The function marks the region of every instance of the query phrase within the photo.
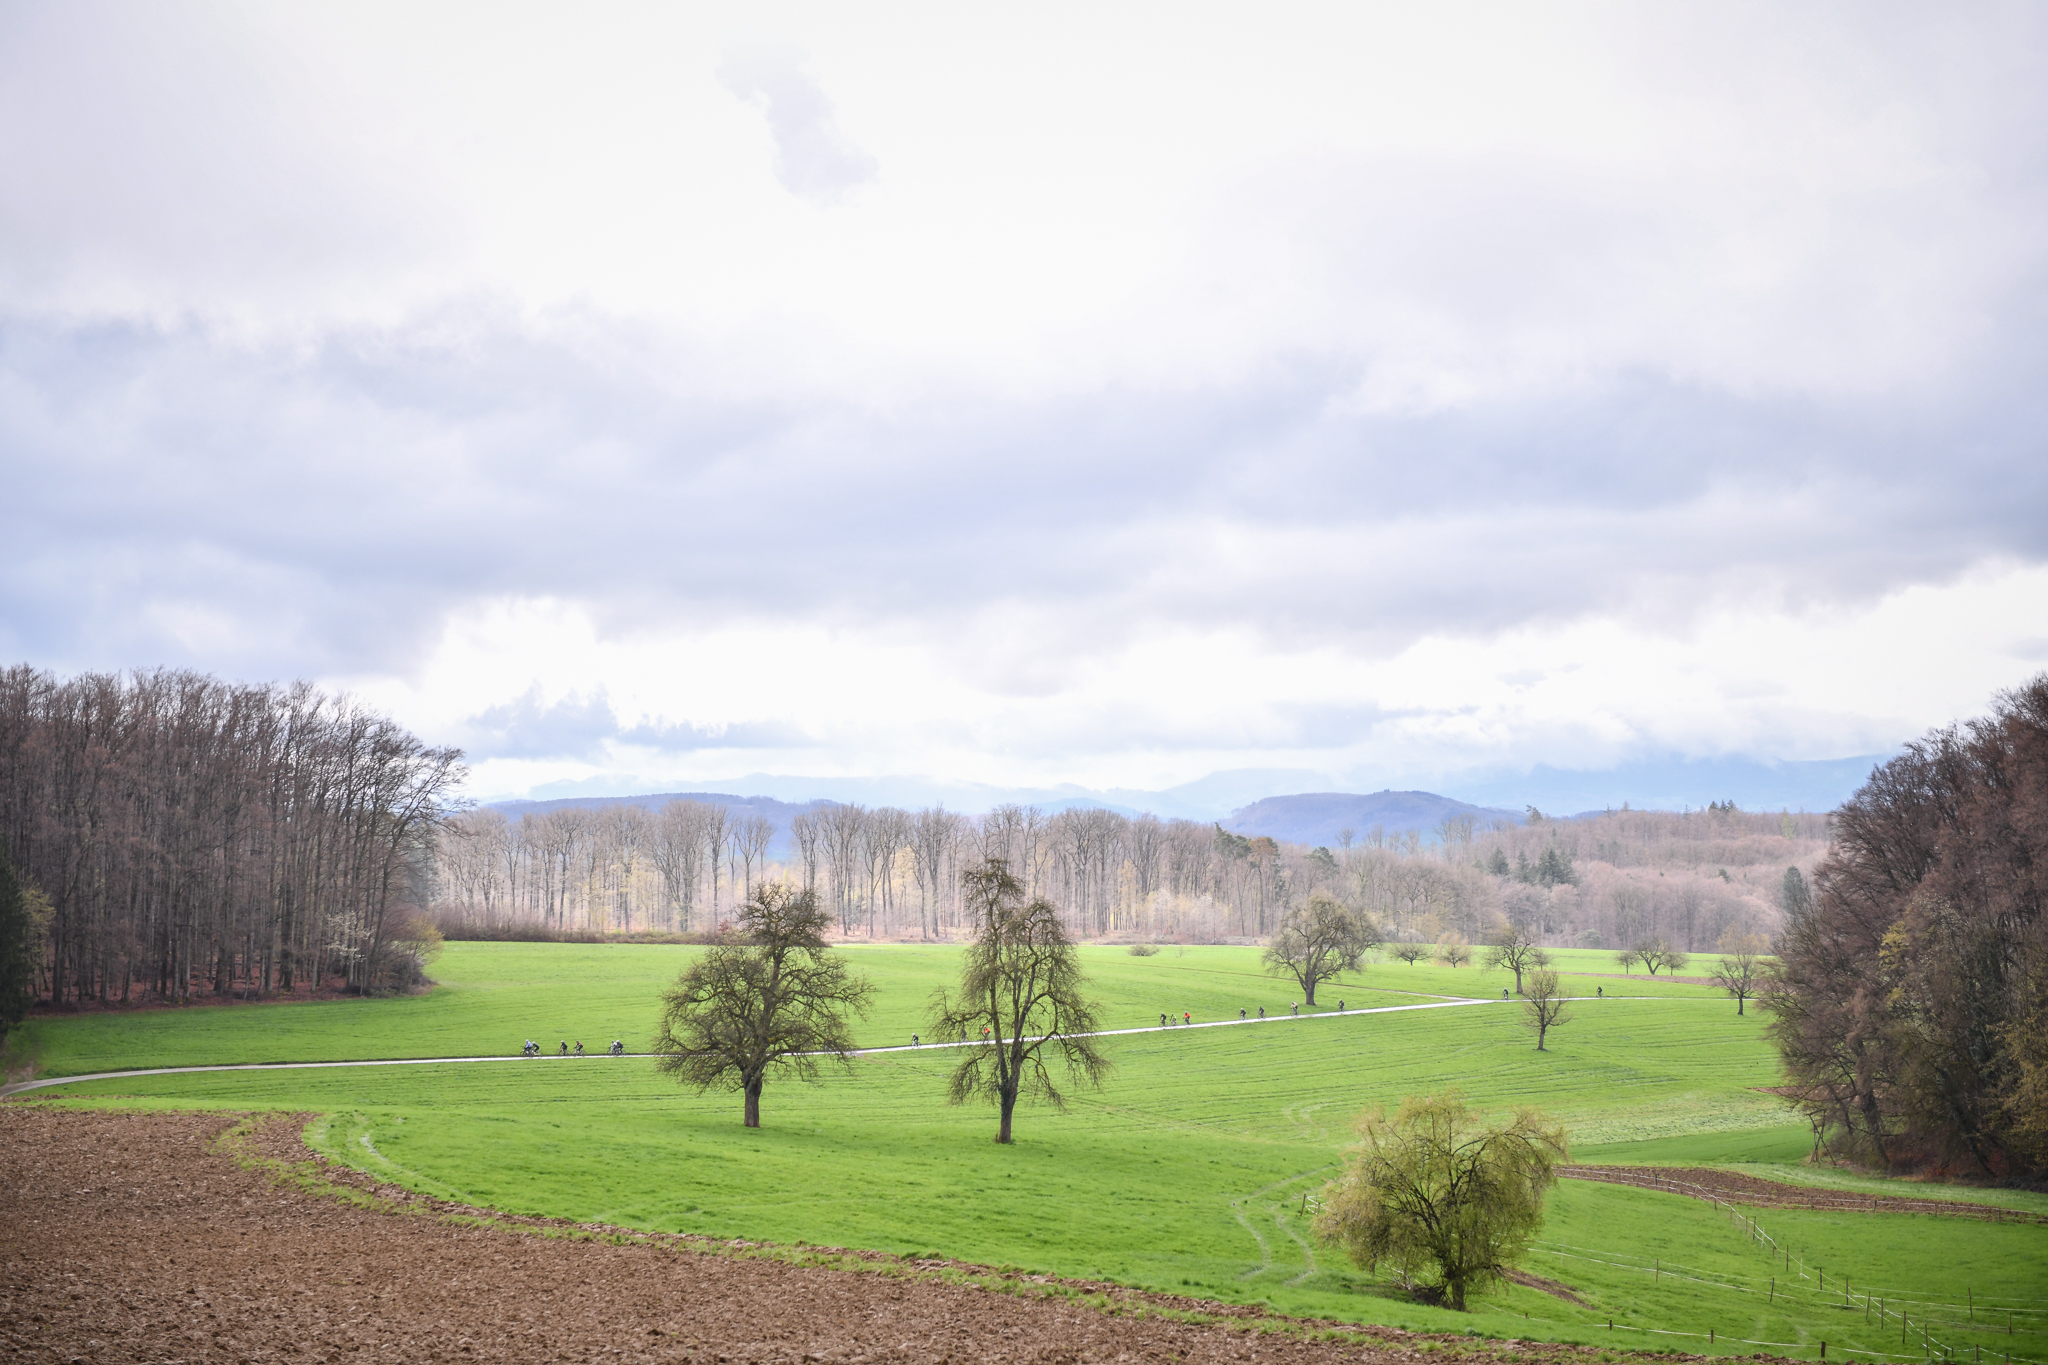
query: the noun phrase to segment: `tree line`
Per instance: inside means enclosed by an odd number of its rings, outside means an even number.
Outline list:
[[[1788,865],[1812,865],[1825,845],[1824,816],[1738,812],[1731,803],[1693,814],[1620,811],[1567,822],[1534,816],[1527,825],[1462,817],[1430,831],[1340,830],[1334,847],[1285,843],[1197,822],[1082,808],[1053,812],[1012,804],[976,817],[946,810],[828,805],[795,816],[784,835],[767,820],[715,802],[676,800],[653,812],[630,805],[524,814],[516,820],[488,808],[456,817],[439,840],[439,909],[447,932],[502,932],[526,926],[554,933],[718,932],[762,880],[787,880],[817,894],[842,938],[958,940],[974,926],[959,876],[989,857],[1001,857],[1028,890],[1057,904],[1068,932],[1089,939],[1206,942],[1263,941],[1290,909],[1321,893],[1374,916],[1392,942],[1482,941],[1503,921],[1558,946],[1625,948],[1663,942],[1678,951],[1711,951],[1733,927],[1766,936],[1779,925],[1779,878]]]
[[[2048,674],[1998,699],[1990,717],[1933,732],[1887,763],[1835,815],[1835,844],[1807,887],[1786,878],[1785,899],[1791,913],[1778,945],[1780,966],[1762,995],[1795,1097],[1816,1128],[1852,1155],[1883,1167],[1935,1166],[2000,1176],[2036,1174],[2048,1167],[2048,800]]]
[[[430,746],[373,710],[305,683],[240,685],[177,669],[65,679],[22,665],[0,673],[0,833],[25,907],[35,915],[32,993],[52,1003],[182,1001],[194,996],[378,988],[417,975],[412,926],[430,885],[434,840],[464,773],[459,750]]]
[[[499,810],[475,810],[452,819],[438,841],[437,860],[444,927],[498,929],[527,924],[556,931],[713,933],[747,903],[755,883],[785,879],[818,896],[842,937],[949,939],[972,933],[977,915],[961,874],[1000,857],[1031,894],[1057,900],[1069,931],[1088,937],[1142,936],[1211,941],[1264,937],[1298,889],[1317,885],[1325,870],[1301,849],[1285,849],[1270,838],[1245,839],[1209,824],[1085,808],[1052,812],[1011,804],[974,817],[936,807],[918,810],[831,803],[793,817],[775,860],[778,831],[770,821],[714,802],[678,799],[654,811],[623,804],[594,811],[566,808],[509,819]]]

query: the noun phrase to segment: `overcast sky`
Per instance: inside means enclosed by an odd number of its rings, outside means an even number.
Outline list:
[[[0,654],[63,672],[177,663],[248,681],[303,676],[355,691],[474,759],[479,795],[598,775],[682,787],[753,771],[1158,788],[1234,767],[1307,768],[1357,787],[1455,785],[1456,774],[1537,764],[1590,769],[1667,755],[1788,761],[1881,752],[2048,666],[2048,19],[2040,5],[1256,6],[99,5],[69,1],[0,7]]]

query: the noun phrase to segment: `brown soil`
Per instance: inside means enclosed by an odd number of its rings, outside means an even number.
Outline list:
[[[703,1243],[528,1219],[497,1219],[387,1189],[314,1162],[289,1118],[240,1127],[218,1115],[63,1110],[15,1102],[0,1105],[0,1359],[23,1361],[537,1361],[610,1359],[709,1362],[1054,1361],[1262,1361],[1277,1364],[1515,1359],[1585,1365],[1600,1353],[1578,1348],[1465,1340],[1270,1318],[1258,1310],[883,1256]]]
[[[1670,1168],[1595,1166],[1559,1167],[1561,1176],[1662,1190],[1695,1198],[1754,1206],[1885,1213],[1914,1213],[1992,1221],[2048,1222],[2048,1218],[2025,1212],[1966,1202],[1893,1196],[1873,1196],[1789,1184],[1708,1168]]]
[[[1578,1306],[1585,1307],[1590,1305],[1569,1287],[1559,1282],[1516,1269],[1510,1269],[1505,1272],[1506,1278],[1519,1285],[1538,1290]]]

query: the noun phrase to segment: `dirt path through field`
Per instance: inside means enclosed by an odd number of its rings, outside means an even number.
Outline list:
[[[1571,1166],[1558,1169],[1564,1177],[1660,1190],[1705,1200],[1761,1207],[1795,1208],[1837,1211],[1928,1214],[1991,1221],[2048,1222],[2048,1218],[2022,1211],[1962,1201],[1865,1194],[1773,1181],[1749,1175],[1706,1168],[1669,1168],[1626,1166]]]
[[[359,1207],[282,1183],[238,1162],[215,1141],[232,1120],[216,1115],[68,1110],[0,1103],[0,1358],[12,1362],[658,1361],[721,1362],[1044,1361],[1255,1361],[1279,1365],[1414,1361],[1461,1357],[1588,1362],[1591,1351],[1449,1342],[1368,1328],[1344,1342],[1257,1330],[1251,1318],[1195,1324],[1128,1312],[1102,1312],[1065,1297],[1031,1297],[903,1274],[848,1271],[682,1249],[672,1241],[581,1240],[449,1221],[450,1206],[400,1199],[411,1212]],[[275,1119],[249,1143],[276,1160],[309,1161],[293,1123]]]

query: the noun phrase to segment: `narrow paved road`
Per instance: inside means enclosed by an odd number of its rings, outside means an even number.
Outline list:
[[[97,1081],[149,1076],[239,1071],[499,1063],[541,1060],[569,1060],[545,1051],[536,1058],[524,1058],[515,1053],[502,1055],[215,1064],[177,1067],[142,1068],[52,1077],[0,1087],[0,1098],[44,1088]],[[1514,1002],[1481,998],[1438,999],[1420,1004],[1324,1012],[1301,1016],[1277,1015],[1264,1018],[1230,1019],[1187,1024],[1108,1030],[1077,1036],[1114,1037],[1192,1029],[1299,1024],[1361,1016],[1438,1009],[1507,1004]],[[855,1056],[988,1045],[977,1041],[860,1048]],[[1616,997],[1574,999],[1573,1004],[1615,1001],[1701,999],[1710,997]],[[602,1059],[609,1054],[595,1053],[588,1056]]]

